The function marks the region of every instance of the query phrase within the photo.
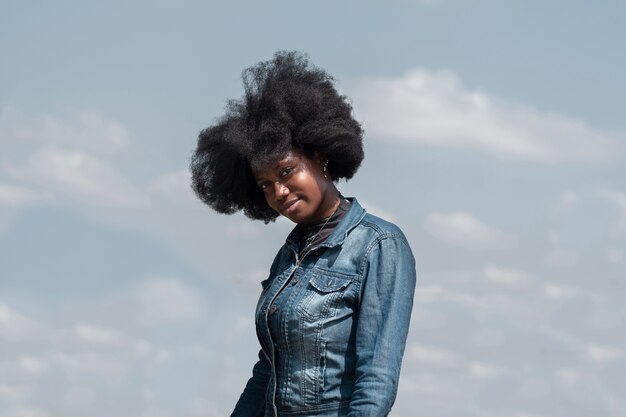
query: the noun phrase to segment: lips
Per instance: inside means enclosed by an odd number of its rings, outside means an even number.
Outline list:
[[[295,208],[296,202],[297,204],[300,200],[299,198],[295,198],[293,199],[288,201],[281,205],[281,211],[284,212],[290,212],[294,210]]]

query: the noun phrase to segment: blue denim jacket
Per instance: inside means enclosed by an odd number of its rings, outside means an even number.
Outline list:
[[[277,255],[271,267],[268,279],[262,282],[262,292],[256,308],[256,324],[261,350],[253,372],[231,416],[239,417],[324,416],[387,416],[396,396],[401,363],[408,331],[416,279],[415,262],[406,238],[397,226],[365,212],[356,199],[352,199],[351,207],[326,241],[302,259],[298,258],[299,228],[294,229]]]

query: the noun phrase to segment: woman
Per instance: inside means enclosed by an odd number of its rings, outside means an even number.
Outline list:
[[[256,309],[256,329],[261,348],[258,361],[232,415],[240,417],[317,416],[387,416],[396,396],[401,362],[407,335],[415,285],[415,262],[405,236],[396,226],[366,212],[355,198],[344,198],[334,185],[337,180],[351,178],[363,159],[362,130],[351,114],[352,110],[345,97],[337,93],[328,74],[310,65],[305,57],[295,52],[278,52],[271,61],[262,62],[244,71],[245,96],[240,100],[229,102],[226,115],[215,124],[201,132],[191,164],[193,187],[198,197],[220,213],[233,213],[241,209],[250,218],[271,222],[281,214],[297,224],[272,262],[268,278],[261,283],[262,291]]]

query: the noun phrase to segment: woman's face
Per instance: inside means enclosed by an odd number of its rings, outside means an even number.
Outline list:
[[[273,209],[296,223],[310,223],[318,221],[332,214],[336,206],[339,194],[331,180],[325,179],[321,165],[321,161],[316,158],[310,158],[300,152],[293,150],[287,153],[285,157],[272,164],[265,165],[258,167],[253,166],[253,173],[258,186],[263,190],[268,205]]]

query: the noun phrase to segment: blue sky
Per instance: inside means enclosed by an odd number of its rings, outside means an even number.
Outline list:
[[[292,225],[286,219],[267,226],[240,216],[217,215],[197,201],[189,190],[187,164],[198,133],[221,115],[226,100],[242,95],[240,71],[282,49],[299,49],[336,77],[338,89],[352,98],[356,116],[365,125],[366,160],[353,180],[338,184],[344,195],[356,196],[368,210],[397,223],[408,236],[419,266],[416,300],[394,416],[487,417],[626,416],[626,309],[624,305],[626,270],[626,57],[622,52],[626,3],[620,0],[591,3],[582,0],[542,2],[427,0],[316,2],[212,2],[159,0],[123,2],[67,1],[60,3],[0,2],[0,415],[8,417],[98,416],[209,417],[228,415],[242,390],[258,351],[252,316],[262,278]]]

